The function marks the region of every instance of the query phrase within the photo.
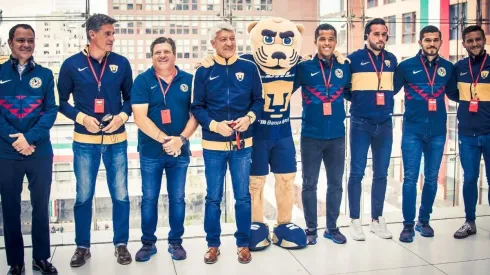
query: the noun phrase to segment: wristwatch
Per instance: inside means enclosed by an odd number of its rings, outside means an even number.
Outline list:
[[[253,122],[253,117],[252,116],[247,114],[246,117],[250,118],[249,119],[250,124],[254,123]]]
[[[181,140],[183,145],[186,145],[188,143],[188,139],[185,137],[181,135],[180,134],[180,138]]]

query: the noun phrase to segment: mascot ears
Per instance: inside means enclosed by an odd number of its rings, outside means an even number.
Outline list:
[[[255,26],[256,26],[259,21],[254,21],[250,23],[247,27],[247,33],[250,34],[250,33]],[[301,34],[303,34],[305,27],[301,24],[296,24],[296,26],[298,30]]]

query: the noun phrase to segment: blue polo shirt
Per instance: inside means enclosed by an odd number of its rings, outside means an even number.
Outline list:
[[[176,65],[177,74],[173,80],[164,100],[163,93],[161,89],[153,67],[150,68],[135,79],[131,92],[131,104],[148,104],[148,117],[161,131],[170,136],[179,136],[184,129],[190,117],[192,75],[181,70]],[[161,144],[138,129],[138,152],[143,156],[149,158],[156,158],[166,155]],[[171,123],[167,124],[162,123],[161,110],[170,109],[171,117]],[[189,143],[182,150],[181,155],[185,156],[190,154]],[[167,89],[168,84],[161,78],[163,89]]]

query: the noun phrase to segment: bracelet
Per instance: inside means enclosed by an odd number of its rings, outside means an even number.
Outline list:
[[[188,143],[188,139],[182,135],[180,135],[180,139],[181,139],[183,145],[186,145]]]
[[[160,130],[157,136],[157,140],[160,144],[159,137],[161,133],[161,132]]]

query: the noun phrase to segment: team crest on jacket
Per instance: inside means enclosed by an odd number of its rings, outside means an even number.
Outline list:
[[[390,60],[386,60],[384,61],[386,66],[389,67],[391,66],[391,61]]]
[[[489,71],[482,71],[481,74],[482,79],[486,79],[488,77],[489,73]]]
[[[188,90],[188,85],[184,84],[182,84],[181,83],[180,88],[182,92],[187,92]]]
[[[42,83],[41,79],[39,77],[35,77],[33,78],[29,81],[29,85],[33,88],[37,88],[41,87]]]
[[[244,74],[243,72],[239,72],[235,74],[238,81],[242,81],[244,78]]]
[[[337,78],[342,78],[343,76],[343,71],[340,69],[336,69],[335,72],[335,76],[336,74]]]
[[[118,65],[109,65],[109,67],[112,73],[116,73],[118,70]]]
[[[442,67],[437,70],[438,75],[442,77],[446,76],[446,72],[445,68]]]

